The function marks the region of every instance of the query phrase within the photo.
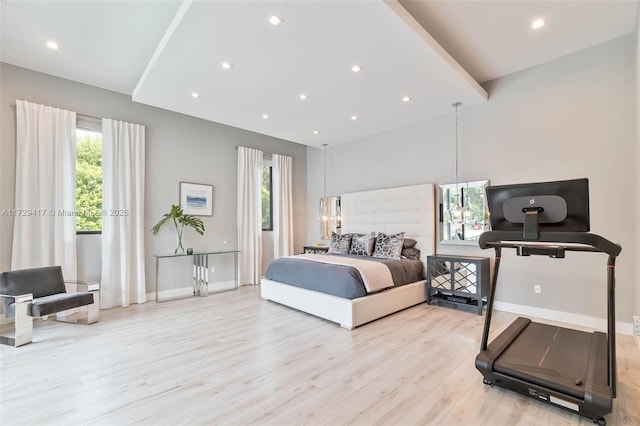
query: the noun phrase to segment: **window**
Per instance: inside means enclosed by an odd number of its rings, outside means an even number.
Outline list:
[[[91,129],[83,129],[77,128],[76,133],[77,152],[76,169],[76,233],[100,233],[102,222],[102,185],[103,165],[102,134],[98,131]]]
[[[272,210],[273,206],[272,197],[272,168],[270,162],[263,165],[262,182],[261,196],[262,202],[262,231],[273,231],[273,225]]]

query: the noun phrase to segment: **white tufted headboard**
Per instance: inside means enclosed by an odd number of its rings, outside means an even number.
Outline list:
[[[391,234],[405,231],[405,238],[412,238],[418,241],[417,248],[421,249],[421,258],[426,264],[426,256],[435,254],[435,225],[434,184],[420,184],[408,186],[351,193],[341,195],[342,233],[369,233],[373,231]]]

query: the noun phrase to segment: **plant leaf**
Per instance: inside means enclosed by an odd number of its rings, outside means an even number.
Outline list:
[[[193,216],[184,214],[181,205],[172,205],[169,213],[164,214],[160,221],[151,228],[153,235],[157,235],[160,229],[168,220],[172,219],[176,227],[176,231],[179,232],[178,227],[178,222],[182,227],[186,225],[195,229],[198,234],[203,235],[205,230],[204,224],[201,219]]]
[[[205,230],[204,224],[201,219],[190,215],[182,215],[179,219],[178,217],[179,222],[196,230],[197,234],[203,235]]]

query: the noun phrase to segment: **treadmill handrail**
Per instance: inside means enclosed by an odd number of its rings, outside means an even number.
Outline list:
[[[581,232],[540,232],[537,240],[524,240],[522,232],[516,231],[489,231],[481,234],[479,240],[479,244],[480,248],[485,249],[494,246],[492,243],[518,242],[518,245],[525,245],[530,242],[532,246],[541,243],[560,244],[564,243],[571,244],[582,244],[594,248],[598,251],[605,253],[611,256],[616,257],[621,253],[621,246],[608,240],[601,236],[596,234]],[[579,247],[563,246],[567,250],[581,251]]]

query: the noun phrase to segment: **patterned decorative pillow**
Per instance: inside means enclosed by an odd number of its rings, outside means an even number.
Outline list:
[[[372,257],[398,259],[400,258],[403,245],[404,236],[404,232],[392,235],[388,235],[383,233],[379,233],[376,238],[375,246],[375,250]]]
[[[349,253],[352,254],[366,256],[372,256],[375,239],[375,233],[373,232],[370,234],[366,234],[359,236],[354,236],[351,242],[351,247]]]
[[[341,235],[345,236],[351,236],[352,239],[357,237],[361,237],[366,235],[368,234],[356,233],[348,233],[344,234]]]
[[[349,253],[351,242],[352,237],[349,234],[345,235],[340,235],[332,232],[328,253],[347,254]]]

